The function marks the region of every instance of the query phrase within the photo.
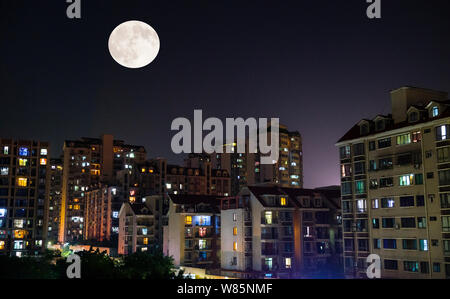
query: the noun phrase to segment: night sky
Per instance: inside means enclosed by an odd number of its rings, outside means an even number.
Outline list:
[[[348,129],[361,119],[390,112],[389,90],[408,85],[450,91],[450,0],[382,0],[382,20],[369,20],[366,15],[366,0],[251,1],[187,0],[138,1],[82,0],[82,20],[73,20],[66,18],[66,0],[36,1],[0,0],[0,136],[50,141],[53,145],[52,157],[61,154],[63,140],[98,136],[107,132],[129,143],[145,145],[150,157],[163,156],[174,162],[183,160],[171,152],[170,141],[175,132],[170,131],[171,121],[177,117],[193,118],[193,109],[202,109],[205,117],[277,117],[292,130],[297,130],[303,135],[305,188],[339,184],[338,152],[334,144]],[[132,70],[118,65],[110,56],[107,46],[109,35],[116,26],[127,20],[139,20],[148,23],[157,31],[161,41],[161,50],[155,61],[144,69]]]

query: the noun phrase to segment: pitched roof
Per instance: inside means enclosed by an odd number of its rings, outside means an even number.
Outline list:
[[[398,123],[392,123],[391,125],[387,126],[385,130],[378,131],[374,132],[373,131],[366,134],[361,134],[360,128],[357,123],[341,137],[337,142],[338,143],[355,139],[390,131],[396,129],[405,128],[409,126],[413,126],[419,124],[424,123],[438,119],[442,119],[445,118],[450,117],[450,109],[445,109],[439,116],[432,118],[427,117],[416,122],[412,123],[405,121]],[[449,100],[442,103],[450,104]],[[414,105],[416,108],[421,106]]]

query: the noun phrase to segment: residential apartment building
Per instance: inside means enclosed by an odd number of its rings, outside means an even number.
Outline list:
[[[49,185],[49,199],[48,222],[48,242],[54,244],[58,242],[58,238],[61,208],[62,194],[62,177],[63,171],[62,164],[62,159],[50,159],[50,166],[49,170],[50,174],[49,181],[50,179]]]
[[[47,236],[49,177],[49,144],[44,142],[25,140],[0,139],[0,255],[20,256],[40,254],[46,248]]]
[[[231,178],[231,191],[230,195],[237,195],[241,190],[247,186],[264,183],[276,184],[282,187],[290,187],[299,188],[303,187],[303,166],[302,139],[300,133],[296,131],[289,131],[285,125],[279,125],[279,146],[280,148],[278,161],[274,164],[269,165],[260,163],[261,157],[261,153],[249,153],[247,142],[246,146],[247,148],[246,153],[236,153],[237,147],[236,143],[224,146],[224,153],[218,153],[212,154],[210,159],[213,168],[227,170]],[[226,153],[227,149],[232,153]]]
[[[153,211],[149,205],[145,203],[131,203],[127,202],[122,205],[119,214],[119,220],[118,253],[122,255],[126,255],[138,252],[144,252],[149,250],[156,243],[155,238],[155,225],[156,223]]]
[[[84,219],[84,240],[88,240],[96,242],[102,242],[109,243],[112,247],[116,247],[117,245],[119,230],[119,213],[123,203],[129,202],[128,194],[125,194],[120,188],[113,186],[104,186],[100,185],[93,188],[85,193],[86,203]]]
[[[222,275],[241,278],[307,278],[326,270],[330,273],[338,274],[341,263],[342,249],[340,219],[340,207],[337,203],[338,192],[330,190],[326,191],[294,188],[284,188],[276,186],[251,186],[243,189],[237,197],[221,199],[221,259]]]
[[[212,195],[224,196],[228,196],[230,192],[231,182],[229,174],[227,170],[212,169],[210,162],[205,162],[197,168],[192,168],[173,165],[167,165],[166,186],[167,193],[180,194]]]
[[[100,183],[113,185],[116,179],[116,173],[121,170],[130,168],[136,163],[144,162],[146,158],[146,152],[144,147],[140,146],[125,144],[124,141],[114,139],[113,135],[104,135],[100,138],[82,138],[79,140],[66,140],[63,149],[63,177],[62,196],[59,235],[59,242],[63,243],[68,242],[75,242],[83,239],[84,222],[86,202],[85,196],[92,186],[96,186]]]
[[[168,256],[173,257],[175,266],[180,266],[211,269],[220,269],[220,198],[216,196],[206,195],[180,195],[170,194],[170,206],[168,214],[168,225],[164,227],[164,233],[163,252]]]
[[[366,257],[370,254],[378,254],[381,258],[381,278],[450,278],[450,149],[450,104],[447,93],[414,87],[403,87],[391,92],[392,115],[379,115],[372,119],[363,119],[347,132],[337,143],[340,153],[342,210],[343,214],[344,248],[345,270],[350,277],[366,277]]]

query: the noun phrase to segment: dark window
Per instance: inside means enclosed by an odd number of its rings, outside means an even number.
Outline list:
[[[408,250],[417,250],[417,240],[413,239],[403,239],[403,249]]]
[[[380,178],[380,188],[387,187],[392,187],[393,185],[393,178],[391,177],[387,177],[389,178]]]
[[[450,147],[444,147],[446,148],[441,148],[437,149],[437,157],[438,163],[445,163],[450,162]]]
[[[379,159],[379,168],[382,169],[391,169],[393,167],[393,163],[392,158],[386,158],[382,159]]]
[[[424,196],[422,195],[417,195],[416,198],[416,206],[424,206],[425,204],[424,200]]]
[[[383,239],[383,247],[386,249],[395,249],[397,248],[397,244],[396,239]]]
[[[440,198],[441,206],[442,209],[449,209],[450,207],[450,193],[442,193],[444,194],[440,194]]]
[[[385,228],[394,228],[395,224],[395,218],[382,218],[382,227]]]
[[[429,263],[427,262],[420,262],[420,269],[421,273],[425,274],[429,273]]]
[[[402,196],[404,197],[400,197],[400,207],[409,207],[414,206],[414,196]]]
[[[434,177],[434,173],[433,172],[429,172],[428,174],[427,172],[427,179],[430,179]]]
[[[345,182],[343,183],[342,183],[341,187],[341,191],[342,195],[351,195],[352,193],[352,183],[350,182]]]
[[[439,185],[450,185],[450,169],[448,169],[446,170],[440,171],[438,172],[439,176]]]
[[[412,154],[410,153],[407,154],[399,155],[397,159],[397,164],[400,165],[408,165],[412,163]]]
[[[354,171],[355,175],[364,174],[365,172],[365,163],[363,162],[356,162],[354,165]]]
[[[354,251],[354,240],[352,239],[345,239],[344,242],[345,251]]]
[[[416,222],[414,217],[409,217],[407,218],[401,218],[401,222],[402,228],[416,228]]]
[[[387,270],[398,270],[398,261],[396,260],[389,260],[385,259],[384,262],[384,268]]]
[[[441,272],[441,267],[440,263],[433,263],[433,272]]]
[[[372,151],[376,149],[376,145],[375,141],[370,141],[369,144],[369,150]]]
[[[369,243],[368,241],[370,240],[364,239],[359,239],[358,242],[358,250],[361,251],[369,251]]]
[[[415,177],[415,184],[418,185],[422,185],[423,183],[423,174],[417,174],[413,177]]]
[[[386,148],[391,146],[391,138],[384,138],[386,139],[382,139],[378,140],[378,148]]]
[[[355,157],[356,156],[360,156],[365,154],[364,147],[364,143],[359,143],[361,144],[355,144],[353,147]]]

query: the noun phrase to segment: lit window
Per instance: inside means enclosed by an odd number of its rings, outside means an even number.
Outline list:
[[[29,154],[29,149],[25,147],[20,147],[19,150],[19,155],[22,156],[28,156]]]
[[[285,197],[281,197],[281,203],[280,201],[281,205],[282,206],[286,206],[287,205],[287,201]]]
[[[9,168],[7,167],[3,167],[1,168],[0,169],[0,175],[5,176],[9,174]]]
[[[167,183],[166,186],[167,189],[171,189],[172,187],[170,183]]]
[[[46,156],[48,152],[47,149],[42,149],[41,148],[40,153],[42,156]]]
[[[24,230],[15,230],[14,233],[14,238],[19,239],[23,239],[26,233]]]
[[[19,162],[19,166],[27,166],[27,161],[29,160],[25,159],[21,159],[20,157]]]
[[[74,205],[74,210],[80,210],[80,205]]]
[[[24,248],[23,244],[24,246],[24,242],[22,241],[14,241],[14,249],[17,250],[23,249]]]
[[[199,249],[202,250],[206,249],[207,247],[207,245],[206,240],[201,239],[200,241],[199,239]]]
[[[272,270],[272,258],[265,258],[265,265],[269,271]]]
[[[5,246],[5,241],[0,241],[0,250],[4,250]]]
[[[3,150],[4,154],[4,155],[8,155],[9,153],[9,147],[8,146],[4,146]]]
[[[113,218],[118,218],[119,214],[119,212],[117,211],[113,211]]]
[[[14,222],[14,227],[17,228],[23,228],[24,226],[24,220],[20,219],[15,219]]]
[[[414,175],[412,174],[408,175],[404,175],[399,177],[399,182],[400,186],[408,186],[413,184],[414,180]]]
[[[419,240],[420,247],[420,251],[426,251],[430,250],[428,248],[428,240],[424,239],[420,239],[422,240]]]
[[[192,216],[186,216],[185,219],[185,224],[188,225],[192,225]]]
[[[292,263],[291,258],[285,258],[285,267],[286,269],[290,269],[292,267]]]
[[[237,214],[235,213],[233,213],[233,221],[237,221]]]
[[[236,251],[238,250],[238,246],[237,242],[234,242],[233,245],[233,250]]]
[[[17,181],[17,185],[20,187],[27,187],[27,178],[18,178]]]
[[[47,159],[43,158],[41,158],[40,161],[40,165],[47,165]]]
[[[357,200],[357,209],[358,213],[363,213],[367,212],[367,201],[364,199],[361,199]]]
[[[234,227],[233,230],[233,235],[235,235],[236,237],[237,233],[237,227]]]
[[[432,116],[435,117],[439,115],[439,108],[436,106],[435,105],[432,109]]]
[[[148,238],[144,238],[143,240],[143,244],[146,245],[148,245]]]
[[[410,144],[411,142],[411,134],[407,133],[409,134],[405,134],[398,136],[397,137],[397,145],[401,145]]]
[[[379,200],[377,199],[373,199],[372,202],[372,208],[374,209],[378,209],[379,207]]]
[[[199,228],[199,236],[201,237],[205,237],[206,235],[207,229],[205,228]]]
[[[136,201],[136,197],[129,197],[129,201],[132,203],[134,203]]]
[[[144,173],[146,172],[146,168],[142,168],[141,172]]]
[[[265,214],[265,221],[266,223],[264,224],[270,224],[268,225],[272,224],[272,212],[270,211],[266,211]]]
[[[449,137],[447,133],[448,129],[448,125],[444,125],[436,127],[436,139],[437,141],[444,140],[448,139]]]
[[[421,141],[422,135],[421,137],[421,132],[419,131],[415,132],[413,132],[412,135],[412,142],[417,143]]]

